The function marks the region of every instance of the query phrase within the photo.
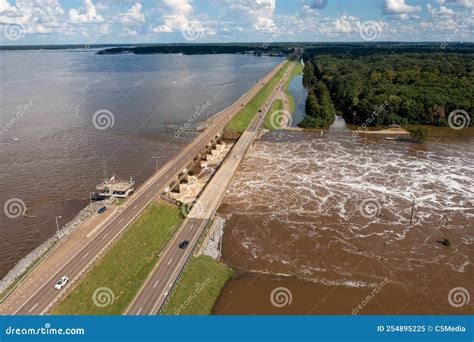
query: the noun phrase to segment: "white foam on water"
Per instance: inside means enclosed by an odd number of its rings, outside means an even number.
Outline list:
[[[446,251],[436,240],[448,236],[457,243],[471,246],[474,241],[473,225],[474,175],[474,155],[471,142],[449,143],[433,142],[424,150],[417,151],[417,145],[406,142],[388,143],[382,139],[353,138],[348,134],[319,136],[298,132],[282,132],[268,135],[252,146],[226,194],[221,214],[229,218],[233,215],[252,217],[254,227],[238,226],[228,230],[243,249],[242,261],[247,257],[279,265],[279,270],[289,274],[320,281],[329,265],[322,264],[333,258],[341,263],[331,269],[342,276],[335,282],[358,287],[359,282],[369,283],[378,277],[371,270],[353,271],[357,259],[363,256],[376,265],[382,258],[386,267],[396,267],[407,260],[406,269],[423,268],[432,263],[444,265],[457,272],[464,272],[471,259],[472,248],[464,251],[452,261],[454,249]],[[371,217],[363,216],[361,204],[371,198],[378,206],[378,215]],[[412,225],[409,225],[414,197],[415,207]],[[345,273],[353,275],[354,279],[347,280]],[[283,246],[277,249],[271,246]],[[260,270],[252,267],[252,271]]]

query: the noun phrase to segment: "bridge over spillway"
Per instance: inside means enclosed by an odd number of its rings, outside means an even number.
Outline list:
[[[29,277],[25,278],[22,283],[27,285],[27,295],[17,296],[12,292],[8,307],[1,305],[0,314],[37,315],[47,313],[59,299],[66,294],[69,287],[74,286],[78,280],[105,252],[148,206],[157,195],[172,187],[176,188],[178,183],[191,173],[197,173],[202,159],[219,143],[223,136],[225,127],[235,114],[252,99],[286,62],[282,62],[257,83],[231,106],[214,116],[212,123],[175,157],[163,165],[150,179],[146,181],[124,205],[105,223],[90,235],[80,248],[76,249],[66,261],[58,265],[54,264],[48,271],[48,277],[44,281],[28,283]],[[68,284],[61,292],[54,289],[56,281],[64,275],[68,276],[70,280]],[[57,250],[63,248],[59,245]]]

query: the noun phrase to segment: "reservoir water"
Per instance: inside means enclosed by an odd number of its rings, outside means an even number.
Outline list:
[[[55,217],[60,215],[59,224],[63,225],[74,217],[78,211],[87,205],[90,192],[95,190],[95,185],[114,174],[123,179],[134,178],[137,187],[152,174],[156,168],[154,155],[160,166],[173,156],[196,135],[196,126],[232,103],[282,60],[281,58],[256,57],[248,55],[207,55],[195,56],[173,55],[97,55],[92,51],[12,51],[0,53],[1,82],[0,97],[0,203],[2,207],[11,199],[20,200],[26,205],[28,217],[10,218],[0,211],[0,279],[22,258],[37,246],[52,236],[56,230]]]

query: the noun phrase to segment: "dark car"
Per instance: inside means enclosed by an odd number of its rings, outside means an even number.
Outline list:
[[[98,209],[98,213],[101,214],[105,212],[107,208],[105,207],[107,206],[103,206]]]
[[[184,240],[179,244],[179,248],[184,249],[189,245],[189,241],[188,240]]]

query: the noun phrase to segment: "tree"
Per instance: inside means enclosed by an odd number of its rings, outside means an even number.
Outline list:
[[[415,128],[410,128],[407,130],[411,133],[410,134],[415,141],[419,143],[426,141],[428,137],[429,132],[428,128],[424,127],[419,127]]]

